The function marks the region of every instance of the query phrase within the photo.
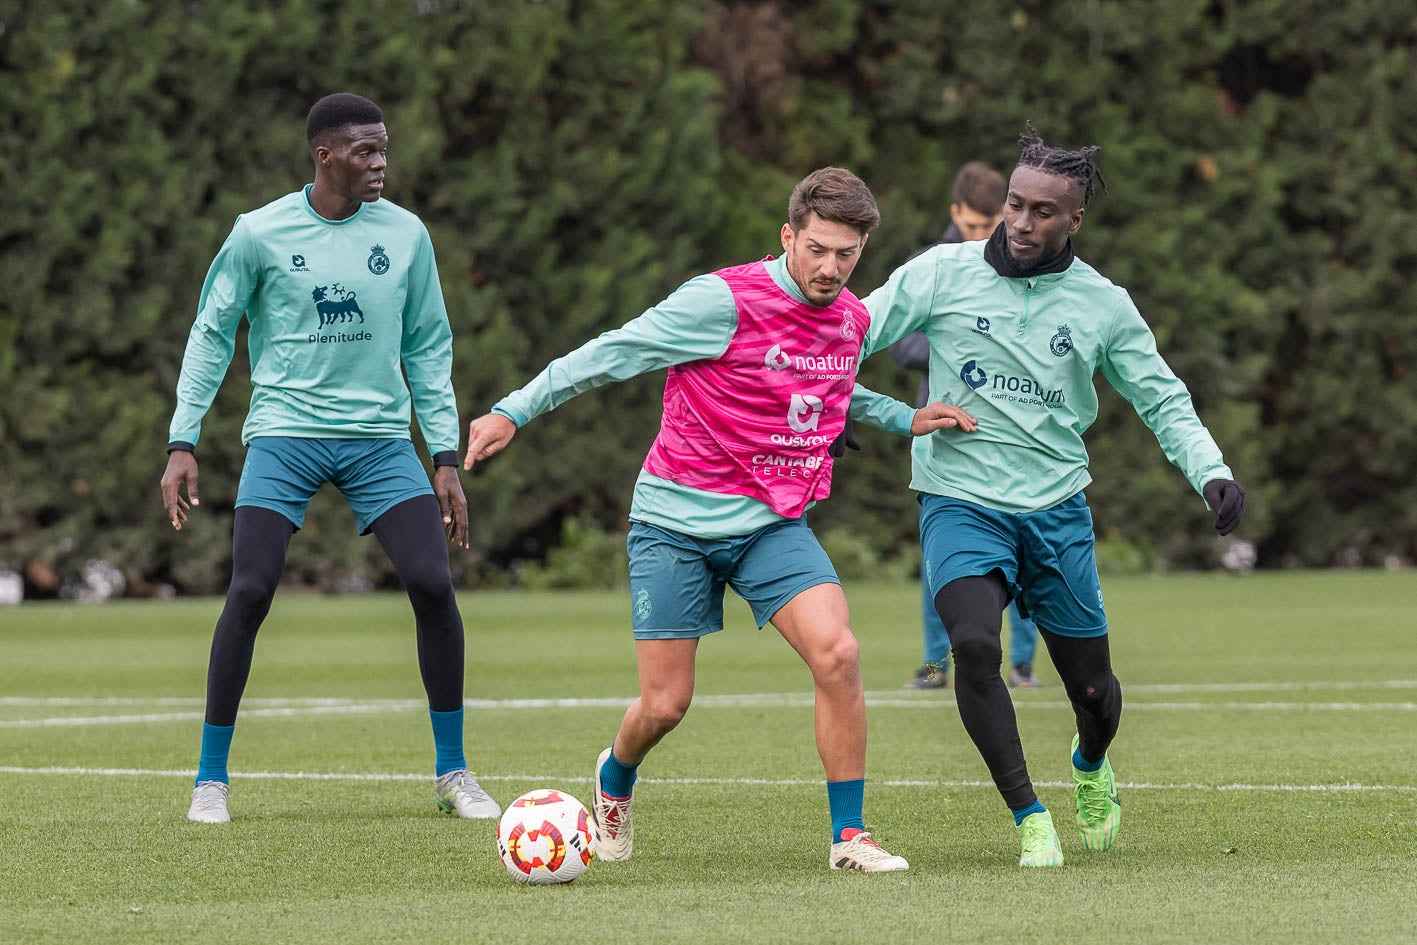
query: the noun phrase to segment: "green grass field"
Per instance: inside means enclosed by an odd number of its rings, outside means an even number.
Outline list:
[[[1417,942],[1417,644],[1417,574],[1352,572],[1114,579],[1106,583],[1115,663],[1127,696],[1121,733],[1112,750],[1126,816],[1112,852],[1086,855],[1071,825],[1067,757],[1073,718],[1050,667],[1039,666],[1045,689],[1014,696],[1033,777],[1060,824],[1067,863],[1061,870],[1021,871],[1013,824],[962,728],[949,693],[901,690],[920,655],[916,590],[905,585],[848,587],[871,707],[867,827],[913,865],[909,874],[861,875],[826,870],[827,803],[812,739],[809,675],[774,631],[755,632],[741,601],[730,601],[728,629],[701,646],[697,704],[641,770],[634,860],[596,864],[570,887],[523,887],[511,882],[495,856],[495,824],[443,817],[431,802],[431,737],[416,668],[410,615],[402,597],[279,598],[261,637],[232,753],[231,825],[192,825],[184,820],[198,743],[207,650],[220,601],[27,606],[0,611],[0,943],[696,942],[1200,943]],[[468,633],[469,759],[485,785],[503,803],[531,787],[560,787],[588,801],[591,765],[636,689],[626,599],[620,593],[478,593],[461,598]]]

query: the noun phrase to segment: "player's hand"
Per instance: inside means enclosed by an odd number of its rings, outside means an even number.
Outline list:
[[[167,466],[160,482],[160,486],[165,510],[173,529],[180,532],[187,519],[187,510],[200,504],[198,492],[198,465],[193,453],[183,450],[173,450],[169,455]],[[181,496],[181,487],[185,484],[188,499]]]
[[[442,513],[443,524],[450,543],[465,549],[469,548],[468,511],[464,492],[460,482],[456,468],[452,466],[440,466],[435,469],[433,480],[433,488]]]
[[[1203,488],[1203,495],[1210,509],[1216,513],[1215,528],[1219,536],[1225,536],[1231,533],[1243,519],[1246,509],[1246,494],[1244,488],[1236,481],[1225,479],[1215,479],[1206,483]]]
[[[936,401],[916,411],[910,430],[912,436],[920,436],[944,429],[957,428],[966,432],[973,432],[977,427],[977,420],[961,408]]]
[[[468,448],[463,465],[464,470],[471,470],[475,463],[489,458],[505,447],[517,432],[517,425],[507,417],[494,413],[489,413],[472,421],[469,426]]]
[[[854,437],[853,422],[848,414],[842,433],[829,445],[828,450],[829,455],[836,459],[842,458],[848,448],[854,451],[860,451],[861,447]]]

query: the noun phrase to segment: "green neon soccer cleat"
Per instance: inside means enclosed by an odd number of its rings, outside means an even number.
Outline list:
[[[1020,867],[1043,868],[1061,866],[1064,861],[1057,833],[1050,814],[1047,810],[1026,816],[1017,826],[1021,844]]]
[[[1076,822],[1087,851],[1101,852],[1109,850],[1115,841],[1120,826],[1121,808],[1117,793],[1115,777],[1110,761],[1105,758],[1097,772],[1084,772],[1073,767],[1074,792],[1077,808]],[[1071,748],[1076,752],[1081,738],[1075,734]]]

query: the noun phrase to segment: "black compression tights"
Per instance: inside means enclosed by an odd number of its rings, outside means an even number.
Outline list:
[[[1027,808],[1037,800],[1027,772],[1011,698],[1000,674],[1002,612],[1007,604],[1007,593],[998,571],[988,575],[965,577],[951,582],[939,591],[934,602],[948,633],[956,672],[956,700],[964,727],[981,754],[1001,795],[1012,811]],[[1121,688],[1111,670],[1107,637],[1079,638],[1063,636],[1039,629],[1074,708],[1081,737],[1081,752],[1087,760],[1101,760],[1117,731],[1121,709]]]
[[[394,506],[373,523],[372,529],[403,582],[415,612],[419,666],[431,709],[450,712],[462,706],[463,687],[464,635],[450,576],[446,538],[436,498],[421,495]],[[248,506],[236,509],[233,533],[233,573],[224,608],[216,626],[210,655],[205,721],[213,725],[233,725],[251,666],[256,635],[269,610],[284,564],[294,527],[283,515],[263,508]]]

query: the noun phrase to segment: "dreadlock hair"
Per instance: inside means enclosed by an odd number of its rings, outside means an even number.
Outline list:
[[[1094,192],[1094,181],[1101,186],[1104,194],[1108,192],[1106,183],[1095,161],[1095,156],[1101,150],[1099,146],[1091,145],[1075,151],[1048,146],[1035,129],[1030,120],[1026,122],[1026,131],[1019,136],[1020,155],[1018,165],[1035,168],[1075,181],[1084,188],[1083,202],[1084,206],[1089,202]]]
[[[312,106],[307,117],[307,142],[313,145],[316,138],[326,132],[354,125],[378,124],[383,122],[382,112],[376,104],[367,98],[350,93],[335,93],[323,97]]]

